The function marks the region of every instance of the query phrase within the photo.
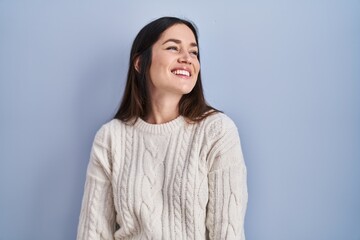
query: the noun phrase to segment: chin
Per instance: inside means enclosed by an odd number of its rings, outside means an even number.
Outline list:
[[[184,85],[180,88],[182,89],[178,89],[183,93],[181,94],[187,94],[189,93],[194,89],[195,85],[196,84],[192,85],[188,84],[189,85]]]
[[[185,95],[190,93],[193,89],[194,88],[189,88],[191,89],[183,89],[182,91],[182,95]]]

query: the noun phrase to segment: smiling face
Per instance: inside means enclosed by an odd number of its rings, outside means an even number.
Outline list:
[[[158,40],[152,47],[152,57],[149,74],[150,74],[150,81],[149,85],[150,93],[152,97],[162,96],[170,94],[176,96],[180,99],[182,95],[189,93],[192,90],[196,83],[200,69],[200,64],[198,58],[198,49],[195,37],[190,28],[183,24],[175,24],[163,32]]]

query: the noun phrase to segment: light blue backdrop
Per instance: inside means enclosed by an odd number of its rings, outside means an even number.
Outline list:
[[[86,170],[91,144],[96,130],[114,115],[123,90],[131,42],[142,26],[155,18],[166,15],[173,15],[192,19],[199,26],[203,76],[206,96],[211,104],[225,111],[237,123],[248,170],[249,202],[246,220],[247,240],[360,240],[360,2],[356,0],[254,1],[146,1],[40,1],[0,0],[0,7],[0,177],[0,240],[67,240],[75,238]]]

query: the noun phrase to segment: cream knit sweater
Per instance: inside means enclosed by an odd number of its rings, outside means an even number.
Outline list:
[[[247,202],[246,168],[244,162],[237,129],[232,120],[222,113],[216,113],[197,123],[189,123],[181,116],[167,123],[155,125],[147,123],[140,119],[132,126],[115,119],[102,126],[95,137],[88,167],[77,238],[79,240],[122,239],[152,239],[157,240],[180,239],[233,239],[244,240],[244,220]]]

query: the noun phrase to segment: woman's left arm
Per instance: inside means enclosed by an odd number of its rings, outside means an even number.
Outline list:
[[[214,128],[218,130],[216,135],[217,139],[213,145],[208,158],[208,165],[209,171],[208,175],[209,195],[209,199],[207,207],[206,226],[209,233],[209,239],[229,239],[245,240],[244,227],[244,222],[247,203],[248,199],[247,184],[247,172],[241,148],[239,135],[235,125],[230,119],[226,118],[222,121],[218,122]]]
[[[78,231],[77,240],[96,240],[107,239],[109,240],[114,239],[114,234],[116,226],[115,216],[116,214],[113,200],[113,196],[111,178],[111,160],[108,140],[108,130],[103,126],[97,133],[94,140],[88,165],[81,210],[78,227]]]

